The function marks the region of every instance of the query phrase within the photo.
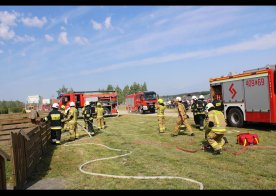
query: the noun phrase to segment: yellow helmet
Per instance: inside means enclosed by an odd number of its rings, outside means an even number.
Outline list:
[[[97,106],[101,106],[101,103],[99,102],[98,101]]]
[[[164,103],[163,99],[158,99],[158,103],[160,103],[160,104]]]
[[[64,104],[63,106],[62,104],[61,109],[63,109],[64,111],[65,107]]]

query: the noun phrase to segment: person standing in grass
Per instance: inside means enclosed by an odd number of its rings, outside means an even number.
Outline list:
[[[97,107],[95,111],[95,112],[97,116],[96,118],[97,120],[97,125],[98,129],[104,129],[104,116],[103,118],[104,112],[104,108],[103,110],[102,106],[100,102],[97,103]]]
[[[44,120],[45,122],[50,121],[51,131],[51,136],[52,144],[60,144],[61,138],[62,122],[63,124],[64,119],[62,114],[59,110],[58,112],[58,104],[56,103],[55,102],[52,106],[52,110],[48,115],[48,116],[44,118]]]
[[[159,133],[164,133],[165,129],[165,116],[164,114],[166,107],[164,104],[164,103],[163,99],[158,99],[158,104],[154,107],[156,107],[156,110],[158,110],[157,115],[158,119]]]

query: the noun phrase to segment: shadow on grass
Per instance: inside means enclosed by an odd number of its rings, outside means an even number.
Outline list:
[[[276,124],[264,123],[246,123],[244,127],[244,128],[253,129],[267,131],[276,131]]]
[[[51,166],[50,168],[52,158],[54,151],[55,150],[57,146],[49,143],[46,149],[47,149],[42,156],[42,158],[36,166],[28,179],[26,184],[23,188],[23,189],[27,189],[29,188],[36,183],[41,180],[47,175],[49,170],[51,170]],[[47,186],[48,185],[44,186],[47,187]]]

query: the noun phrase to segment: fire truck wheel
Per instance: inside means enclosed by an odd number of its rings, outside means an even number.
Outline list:
[[[244,120],[243,115],[240,109],[234,108],[232,108],[228,113],[227,120],[229,125],[233,127],[242,127],[244,124]]]
[[[139,107],[138,111],[140,114],[144,114],[144,109],[143,111],[142,107]]]
[[[104,114],[108,115],[109,113],[110,115],[110,110],[108,108],[104,108]]]

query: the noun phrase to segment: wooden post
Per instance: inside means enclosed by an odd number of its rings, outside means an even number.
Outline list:
[[[5,152],[0,149],[0,190],[5,190],[7,189],[6,182],[6,176],[5,165],[5,161],[10,160],[10,158]]]

